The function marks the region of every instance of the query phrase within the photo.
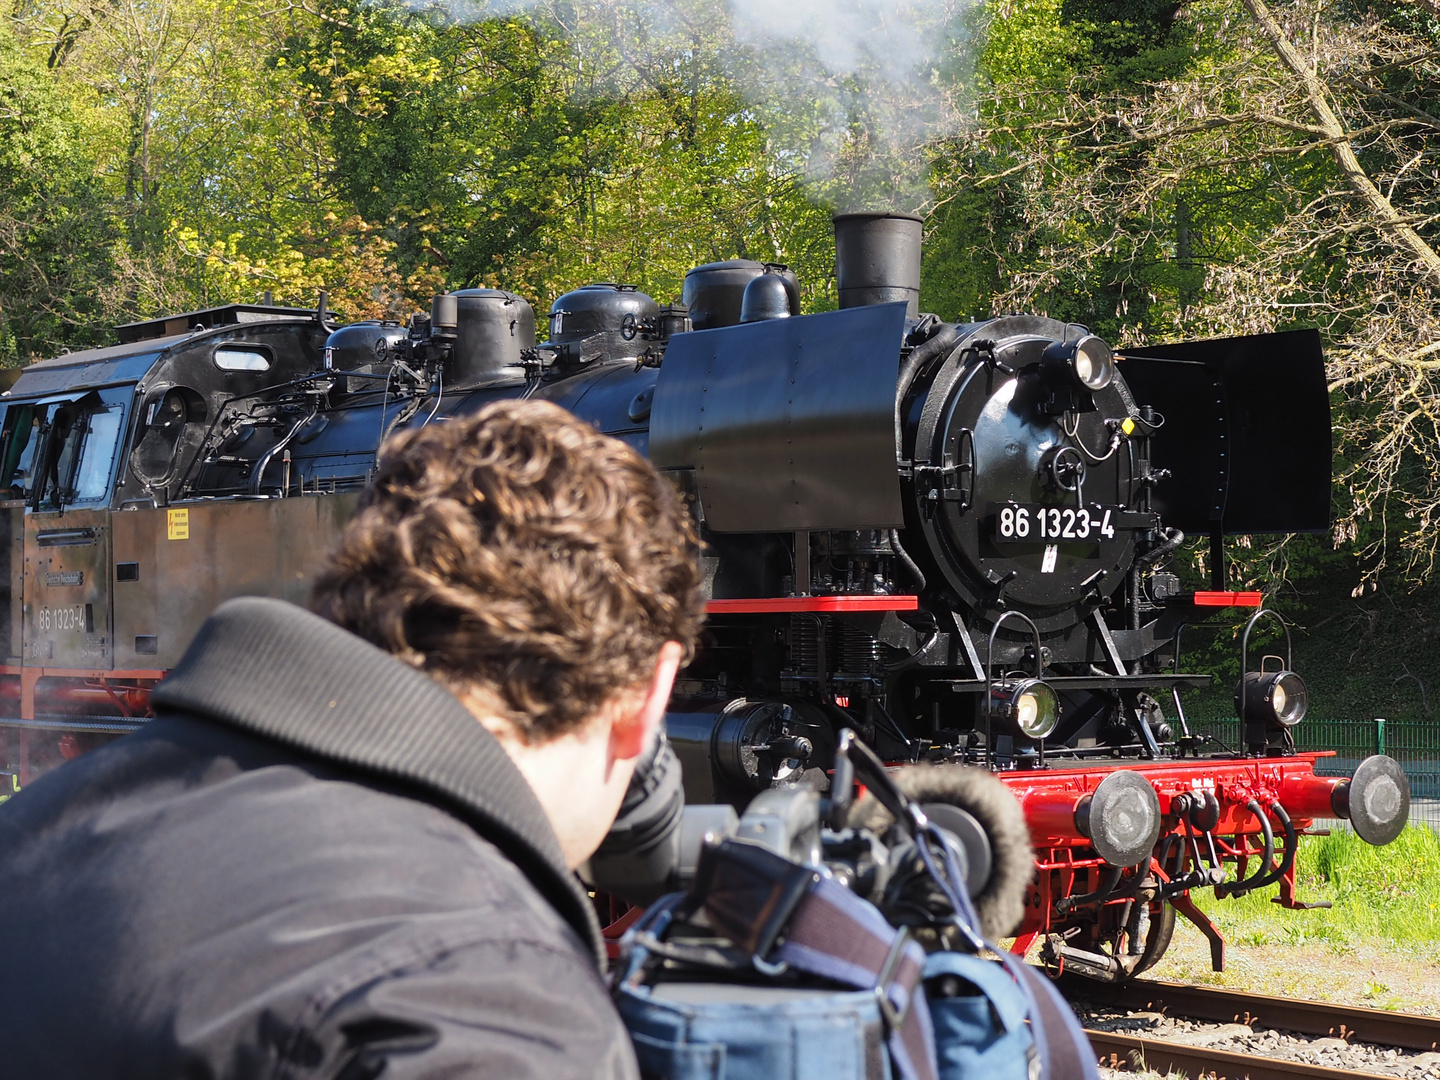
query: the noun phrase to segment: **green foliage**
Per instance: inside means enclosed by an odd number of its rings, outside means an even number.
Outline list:
[[[1093,70],[1091,76],[1097,89],[1126,89],[1159,79],[1184,76],[1194,60],[1199,30],[1196,21],[1179,18],[1181,8],[1171,0],[1065,0],[1060,7],[1060,23],[1085,42]]]
[[[933,229],[943,250],[928,257],[926,285],[943,310],[991,314],[1016,273],[1038,256],[1064,249],[1098,253],[1052,275],[1037,299],[1046,314],[1083,323],[1115,340],[1151,321],[1150,306],[1176,306],[1195,287],[1198,273],[1188,242],[1148,229],[1118,227],[1113,215],[1120,207],[1097,194],[1098,215],[1042,222],[1046,186],[1073,166],[1086,168],[1092,148],[1085,137],[1068,144],[1055,136],[1069,133],[1067,99],[1077,95],[1094,101],[1118,90],[1133,90],[1158,77],[1182,74],[1197,61],[1197,29],[1193,21],[1178,21],[1174,4],[1137,0],[1121,4],[1068,0],[1038,4],[991,4],[984,10],[984,46],[977,63],[977,80],[986,93],[980,138],[961,138],[936,160],[934,183],[942,195]],[[1196,197],[1178,190],[1148,212],[1175,219],[1177,231],[1195,232]],[[1147,166],[1142,152],[1114,162],[1117,184]],[[1107,242],[1128,231],[1144,237],[1139,246]],[[1021,164],[1031,154],[1045,161],[1038,173]],[[1177,261],[1174,245],[1187,249]]]
[[[1269,901],[1278,894],[1278,885],[1242,897],[1218,900],[1208,891],[1196,894],[1197,903],[1231,939],[1250,944],[1319,942],[1336,951],[1345,951],[1360,941],[1375,940],[1396,944],[1432,944],[1440,941],[1440,835],[1430,828],[1410,826],[1388,847],[1373,848],[1347,829],[1335,831],[1328,837],[1302,837],[1296,863],[1298,898],[1310,902],[1329,900],[1333,907],[1290,912]]]
[[[1333,538],[1231,538],[1228,584],[1257,585],[1297,626],[1297,664],[1317,689],[1317,709],[1426,717],[1433,665],[1404,651],[1408,636],[1433,632],[1433,596],[1406,592],[1432,571],[1419,544],[1407,584],[1379,569],[1387,543],[1440,531],[1437,454],[1396,432],[1437,415],[1426,378],[1388,398],[1371,383],[1422,336],[1405,304],[1431,311],[1400,263],[1376,261],[1376,230],[1346,203],[1342,178],[1240,0],[992,0],[972,6],[933,4],[927,98],[887,102],[867,69],[828,71],[811,48],[757,43],[732,27],[726,6],[687,0],[658,5],[567,3],[465,22],[441,8],[390,0],[329,0],[277,7],[254,0],[164,0],[127,7],[100,0],[19,0],[0,22],[0,362],[11,364],[107,340],[113,323],[273,292],[278,300],[309,304],[322,287],[345,316],[403,316],[441,286],[498,285],[523,293],[541,310],[562,291],[591,280],[632,281],[663,301],[677,299],[687,267],[733,256],[788,262],[799,274],[807,311],[835,305],[829,209],[847,200],[905,202],[907,169],[928,168],[931,187],[921,306],[958,319],[1026,309],[1081,323],[1121,344],[1313,325],[1324,332],[1336,369],[1337,532]],[[1356,153],[1428,235],[1438,218],[1431,118],[1440,115],[1440,83],[1409,45],[1440,45],[1440,17],[1424,6],[1347,0],[1313,14],[1276,7],[1296,35],[1310,32],[1319,70],[1338,76],[1330,97],[1359,131]],[[1221,677],[1197,713],[1224,716],[1238,668],[1239,621],[1186,631],[1189,661]],[[1177,559],[1188,584],[1209,579],[1203,541]],[[965,103],[971,122],[957,133],[934,99]],[[1240,119],[1268,108],[1285,123]],[[1272,648],[1276,631],[1266,626],[1255,646]]]
[[[543,308],[559,292],[591,280],[633,281],[664,301],[677,299],[685,270],[702,261],[741,256],[788,263],[800,273],[809,310],[834,306],[829,214],[803,178],[804,158],[775,136],[814,137],[817,117],[803,105],[767,112],[728,80],[736,46],[723,19],[702,20],[684,34],[637,19],[618,42],[601,18],[609,8],[575,8],[567,25],[535,16],[462,21],[397,3],[327,0],[315,8],[276,9],[251,0],[172,0],[118,10],[91,0],[57,0],[19,10],[0,41],[0,131],[9,136],[1,153],[0,298],[5,318],[0,350],[12,363],[109,338],[108,326],[155,313],[274,294],[277,300],[309,304],[323,287],[343,316],[403,315],[440,288],[482,284],[514,288]]]
[[[565,289],[596,279],[633,281],[663,299],[677,299],[685,270],[701,262],[738,256],[791,263],[799,272],[811,305],[826,302],[830,260],[828,219],[781,160],[764,125],[719,69],[720,30],[683,41],[644,39],[629,44],[644,55],[626,54],[597,27],[564,28],[518,17],[460,24],[392,2],[353,6],[331,5],[315,34],[294,45],[285,56],[312,91],[335,150],[337,184],[365,218],[383,223],[403,272],[434,266],[451,285],[490,284],[516,289],[543,304]]]
[[[94,339],[87,317],[97,309],[93,291],[102,275],[106,248],[114,238],[114,226],[102,206],[98,185],[85,160],[85,134],[80,114],[40,61],[28,54],[7,20],[0,22],[0,365],[12,366],[56,350],[61,343],[85,343]]]

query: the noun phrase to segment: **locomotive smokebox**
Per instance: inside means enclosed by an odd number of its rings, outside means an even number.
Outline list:
[[[917,317],[921,267],[922,220],[916,216],[894,213],[852,213],[833,217],[837,253],[836,270],[841,308],[905,301],[909,318]]]

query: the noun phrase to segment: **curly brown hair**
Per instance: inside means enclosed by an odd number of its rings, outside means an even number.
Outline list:
[[[663,642],[675,640],[691,655],[704,613],[695,527],[674,487],[635,451],[546,401],[504,401],[475,414],[401,433],[383,445],[375,479],[313,585],[312,606],[317,613],[429,674],[460,696],[475,695],[514,725],[522,739],[542,742],[574,729],[617,694],[646,685]]]

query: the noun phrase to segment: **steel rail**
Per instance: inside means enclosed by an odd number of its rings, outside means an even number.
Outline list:
[[[1338,1038],[1418,1051],[1440,1051],[1440,1018],[1306,1000],[1244,993],[1209,987],[1136,980],[1120,984],[1104,984],[1078,979],[1061,979],[1061,987],[1071,998],[1131,1010],[1149,1010],[1198,1020],[1258,1024],[1271,1029]]]
[[[1192,1045],[1087,1029],[1086,1033],[1101,1065],[1118,1069],[1151,1070],[1164,1075],[1177,1071],[1195,1080],[1290,1080],[1295,1077],[1306,1077],[1315,1080],[1374,1080],[1377,1074],[1322,1066],[1312,1063],[1226,1051],[1207,1046]]]

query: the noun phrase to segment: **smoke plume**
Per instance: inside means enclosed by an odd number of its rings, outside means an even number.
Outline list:
[[[414,7],[460,21],[521,14],[548,22],[570,36],[582,56],[589,51],[623,93],[626,74],[636,78],[683,63],[700,65],[722,75],[749,102],[754,113],[817,196],[841,211],[868,209],[924,210],[927,201],[926,148],[963,126],[956,88],[964,83],[964,16],[972,0],[408,0]],[[606,63],[610,56],[623,59],[620,65]]]

